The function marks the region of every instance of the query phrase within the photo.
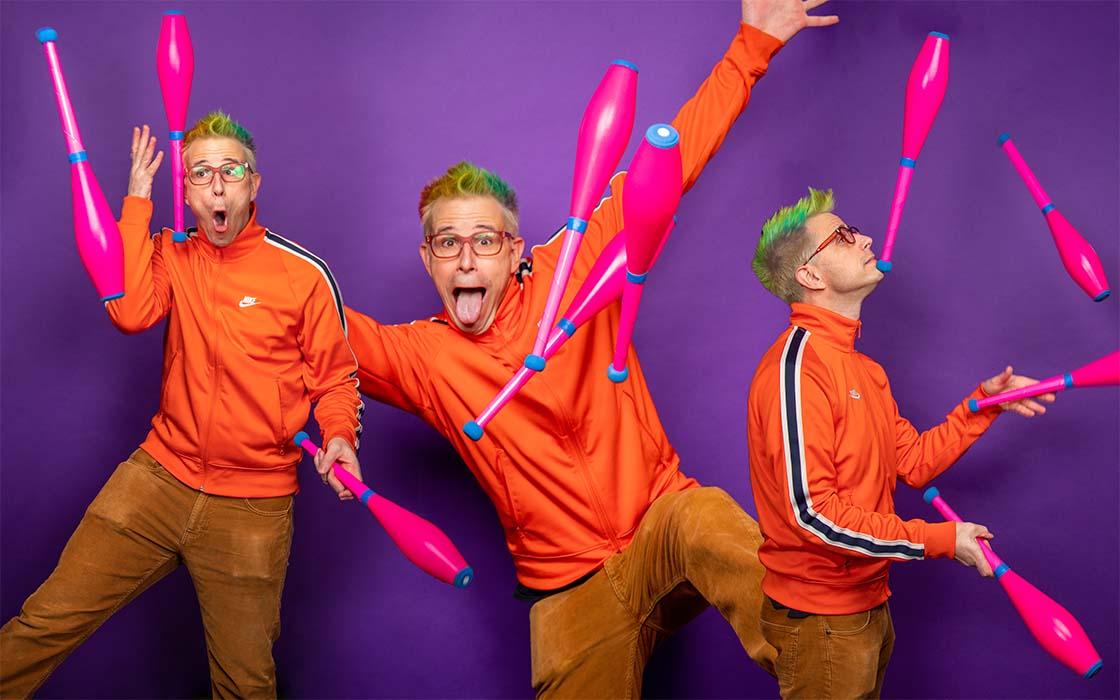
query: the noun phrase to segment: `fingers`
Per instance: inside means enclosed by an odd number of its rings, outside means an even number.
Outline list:
[[[1025,418],[1029,418],[1034,417],[1035,412],[1028,407],[1025,402],[1021,401],[999,404],[1003,410],[1012,412]]]
[[[347,490],[343,484],[335,477],[332,470],[327,473],[325,482],[337,493],[339,494],[340,500],[342,497],[342,492]]]
[[[840,21],[838,16],[834,15],[828,16],[808,16],[806,26],[813,28],[835,25]]]
[[[803,9],[807,12],[820,6],[826,3],[829,0],[804,0],[803,5]]]
[[[1021,402],[1023,406],[1036,414],[1040,415],[1045,414],[1046,408],[1036,401],[1029,399],[1025,399]]]
[[[140,131],[139,127],[133,127],[133,131],[132,136],[130,150],[130,155],[134,158],[137,151],[140,137]]]
[[[154,176],[159,167],[162,162],[164,155],[164,151],[159,151],[156,156],[151,163],[147,168],[149,174]]]

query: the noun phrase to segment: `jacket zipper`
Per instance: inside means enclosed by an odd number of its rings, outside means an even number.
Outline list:
[[[210,365],[213,376],[205,438],[202,447],[202,485],[199,490],[204,492],[207,473],[209,446],[212,430],[215,408],[220,387],[220,369],[218,363],[218,344],[220,339],[217,302],[217,290],[220,277],[222,261],[220,249],[216,254],[218,258],[213,277],[213,283],[211,287],[211,301],[210,308],[212,324]]]

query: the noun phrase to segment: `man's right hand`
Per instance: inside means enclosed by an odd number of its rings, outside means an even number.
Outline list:
[[[955,559],[964,565],[976,568],[983,577],[993,577],[993,572],[982,552],[977,537],[988,541],[994,537],[985,526],[967,522],[957,522],[956,527],[956,536]]]
[[[741,0],[742,14],[742,21],[786,43],[803,28],[828,26],[840,22],[836,15],[822,16],[811,16],[807,12],[823,4],[828,0]]]
[[[164,155],[162,151],[155,153],[156,137],[150,136],[148,124],[141,129],[134,126],[131,147],[131,164],[127,194],[132,196],[150,199],[153,179],[162,161]]]

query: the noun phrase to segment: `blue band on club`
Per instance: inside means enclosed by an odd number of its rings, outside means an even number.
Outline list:
[[[627,271],[626,276],[628,282],[635,284],[644,284],[648,276],[648,273],[636,274]]]
[[[577,330],[576,326],[569,320],[565,318],[563,318],[558,321],[557,325],[567,336],[571,337]]]
[[[169,131],[169,140],[183,140],[185,136],[185,132],[181,131]]]
[[[995,578],[998,579],[1007,572],[1010,571],[1010,567],[1004,563],[1002,563],[995,569],[994,574]]]
[[[567,224],[568,229],[582,234],[586,230],[588,223],[586,220],[576,217],[569,217]]]
[[[359,499],[363,505],[367,505],[368,499],[374,495],[373,489],[367,489],[359,498]]]
[[[1051,211],[1057,207],[1051,202],[1042,207],[1041,212],[1044,215],[1048,214]]]
[[[1067,373],[1063,375],[1063,382],[1066,389],[1071,388],[1075,385],[1071,374]]]
[[[900,160],[900,165],[912,169],[916,167],[916,161],[917,160],[905,157],[901,157]]]
[[[70,163],[76,163],[86,161],[88,160],[87,152],[83,150],[78,152],[69,154],[68,159]]]

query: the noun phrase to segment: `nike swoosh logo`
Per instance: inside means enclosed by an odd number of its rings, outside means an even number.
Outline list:
[[[239,307],[244,308],[259,304],[259,302],[256,298],[247,296],[239,301]]]

